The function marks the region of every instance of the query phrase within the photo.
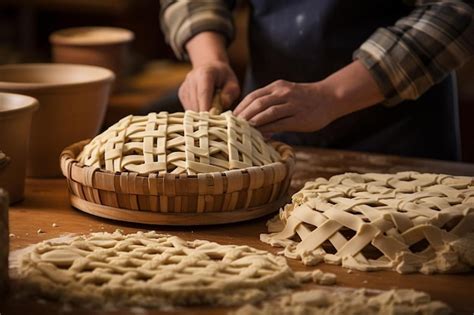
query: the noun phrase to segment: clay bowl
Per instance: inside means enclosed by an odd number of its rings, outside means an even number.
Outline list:
[[[92,65],[104,67],[114,72],[117,77],[123,76],[128,56],[129,44],[134,38],[133,32],[122,28],[106,27],[79,27],[77,28],[70,28],[57,31],[50,35],[50,41],[52,48],[53,61],[57,63],[67,63]]]
[[[63,147],[85,138],[94,137],[99,131],[103,121],[114,75],[109,69],[84,65],[56,64],[13,64],[0,66],[0,91],[28,95],[37,99],[40,105],[39,109],[33,117],[30,144],[30,151],[27,161],[27,175],[34,177],[57,177],[61,175],[58,159]]]
[[[23,199],[26,170],[26,158],[28,153],[30,134],[30,130],[33,113],[38,109],[38,102],[34,98],[22,95],[5,93],[0,93],[0,149],[8,158],[8,162],[0,168],[0,188],[4,188],[8,191],[11,203],[17,202]]]

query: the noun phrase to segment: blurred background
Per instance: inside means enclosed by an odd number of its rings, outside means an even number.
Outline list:
[[[51,58],[51,49],[48,37],[53,32],[65,28],[81,26],[114,26],[129,29],[135,33],[135,38],[131,45],[131,53],[128,62],[123,87],[115,91],[111,97],[104,127],[112,124],[124,116],[131,114],[143,114],[150,110],[177,110],[174,94],[190,68],[189,64],[178,62],[170,48],[165,42],[159,26],[159,0],[0,0],[0,64],[35,62],[49,62]],[[463,162],[474,162],[474,90],[474,60],[458,70],[458,85],[463,155]],[[231,62],[241,81],[247,65],[248,58],[246,42],[248,7],[245,1],[241,0],[234,12],[237,31],[237,38],[230,48]]]

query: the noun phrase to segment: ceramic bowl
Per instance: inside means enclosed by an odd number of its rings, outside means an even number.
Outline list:
[[[70,144],[86,138],[94,137],[99,131],[103,121],[109,97],[111,85],[114,79],[114,74],[108,69],[93,66],[65,64],[14,64],[0,66],[0,91],[28,95],[37,99],[40,105],[38,110],[33,117],[30,144],[30,151],[27,161],[27,175],[35,177],[56,177],[61,175],[58,159],[63,148]]]
[[[11,203],[17,202],[23,199],[26,170],[26,162],[28,153],[30,134],[30,130],[33,113],[38,109],[38,101],[34,98],[22,95],[5,93],[0,93],[0,150],[8,157],[8,161],[0,170],[0,188],[4,188],[9,194]]]
[[[70,28],[57,31],[50,35],[50,42],[52,46],[52,51],[53,61],[57,63],[62,63],[85,64],[99,66],[107,68],[114,72],[118,78],[124,74],[129,52],[129,43],[133,40],[134,36],[133,32],[122,28],[108,27],[79,27],[77,28]]]

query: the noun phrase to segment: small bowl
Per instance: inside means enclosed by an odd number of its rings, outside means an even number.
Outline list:
[[[0,170],[0,188],[6,189],[9,194],[11,203],[22,200],[24,195],[24,190],[26,170],[26,160],[28,153],[31,123],[33,114],[38,108],[38,101],[34,98],[22,95],[5,93],[0,93],[0,150],[8,157],[8,161]]]
[[[35,177],[57,177],[61,175],[58,159],[62,149],[66,146],[85,138],[94,137],[99,131],[103,121],[109,97],[111,85],[114,79],[114,75],[109,69],[84,65],[58,64],[14,64],[0,66],[0,91],[28,95],[37,99],[41,105],[33,117],[27,175]]]
[[[128,30],[122,28],[108,27],[79,27],[77,28],[70,28],[57,31],[51,34],[49,39],[52,46],[53,61],[57,63],[67,63],[92,65],[104,67],[114,72],[117,77],[123,76],[129,52],[129,43],[134,39],[134,33]]]

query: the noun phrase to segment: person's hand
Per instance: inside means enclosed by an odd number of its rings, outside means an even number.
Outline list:
[[[324,94],[318,83],[296,83],[280,80],[270,84],[247,95],[235,109],[234,114],[249,121],[249,123],[257,128],[263,133],[268,134],[268,133],[289,131],[302,132],[309,132],[321,129],[330,123],[334,118],[331,108],[331,103],[327,95]]]
[[[310,132],[319,130],[338,118],[348,114],[376,104],[384,100],[384,96],[373,77],[361,62],[357,60],[347,66],[334,73],[322,81],[311,83],[294,83],[280,80],[272,83],[247,95],[235,109],[234,114],[247,120],[265,134],[288,131],[301,132]]]
[[[223,108],[228,108],[237,99],[240,94],[239,84],[235,74],[227,62],[215,61],[194,65],[193,70],[189,72],[179,89],[178,95],[185,109],[197,111],[208,111],[211,106],[213,97],[216,89],[221,89],[221,103]]]

